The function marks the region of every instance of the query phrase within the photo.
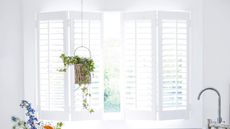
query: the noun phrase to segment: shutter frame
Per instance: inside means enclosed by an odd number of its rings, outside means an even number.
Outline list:
[[[151,87],[151,96],[148,97],[150,97],[152,101],[151,105],[151,110],[145,110],[131,109],[127,109],[126,100],[126,89],[125,85],[126,85],[125,79],[126,81],[125,72],[124,73],[123,77],[124,81],[123,83],[124,87],[122,93],[122,95],[124,99],[122,103],[123,103],[124,113],[125,119],[130,120],[155,120],[156,118],[156,75],[156,56],[156,31],[155,32],[156,25],[156,12],[154,11],[146,12],[130,12],[124,13],[120,16],[122,16],[121,21],[122,19],[122,24],[123,32],[122,30],[123,40],[123,51],[127,51],[125,45],[126,41],[125,40],[125,22],[129,21],[133,21],[136,23],[135,24],[139,22],[136,22],[141,20],[146,21],[150,21],[151,27],[151,33],[149,33],[151,36],[151,64],[152,68],[151,73],[152,82]],[[139,33],[135,32],[135,35],[139,34],[143,34],[141,32]],[[140,49],[140,47],[136,47],[135,53],[137,49]],[[136,38],[135,36],[135,40],[138,40],[137,36]],[[124,59],[124,62],[126,62],[126,59]],[[137,66],[135,66],[135,69],[137,69]],[[137,55],[135,54],[135,58],[136,58]],[[137,29],[136,26],[135,27],[134,29]],[[137,76],[137,74],[134,75]],[[136,82],[135,85],[137,85]],[[137,94],[136,97],[138,97]],[[137,104],[137,103],[138,102],[134,103]]]
[[[189,21],[190,17],[188,12],[173,12],[159,11],[158,14],[158,28],[159,52],[159,92],[159,120],[164,120],[183,119],[188,119],[189,117],[189,111],[188,107],[189,103],[189,80],[190,82],[189,70],[190,66],[189,65],[189,35],[190,37]],[[163,33],[162,30],[162,24],[161,20],[164,20],[162,19],[173,20],[186,20],[187,28],[186,26],[187,39],[186,46],[187,50],[187,54],[186,58],[187,62],[187,68],[186,66],[187,75],[186,100],[186,109],[182,110],[178,109],[165,111],[163,109],[163,76],[162,78],[163,73],[162,68],[163,70],[162,59],[162,51],[163,47],[162,46],[161,33]],[[177,38],[176,39],[177,41]]]
[[[40,119],[49,120],[68,120],[69,116],[69,109],[68,104],[69,106],[68,99],[68,89],[67,78],[68,78],[67,74],[64,74],[64,94],[63,93],[64,99],[64,111],[45,111],[41,109],[41,103],[42,103],[40,98],[41,96],[41,87],[39,81],[40,83],[40,73],[39,75],[40,67],[40,29],[40,22],[43,21],[49,21],[62,20],[63,22],[63,48],[64,52],[67,52],[67,39],[68,41],[67,34],[67,27],[68,29],[67,19],[68,13],[66,12],[53,12],[51,13],[40,13],[38,16],[38,63],[39,61],[38,66],[38,115]]]

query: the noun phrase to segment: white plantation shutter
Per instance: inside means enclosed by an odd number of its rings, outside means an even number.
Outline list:
[[[188,117],[188,93],[189,73],[188,58],[189,24],[188,26],[189,18],[189,14],[185,12],[159,12],[159,17],[158,21],[159,25],[159,31],[158,35],[159,43],[159,82],[160,94],[159,98],[160,98],[159,102],[160,104],[159,119],[183,119]]]
[[[57,120],[55,119],[67,120],[68,118],[68,90],[66,82],[66,78],[65,74],[57,71],[58,68],[63,64],[61,59],[59,58],[60,54],[64,53],[65,51],[66,38],[65,34],[66,22],[66,13],[61,12],[59,13],[50,13],[48,14],[44,13],[40,14],[38,26],[39,48],[38,62],[39,66],[38,71],[38,84],[39,82],[38,95],[39,115],[41,119],[48,119]]]
[[[124,75],[123,79],[124,83],[124,98],[123,96],[124,101],[125,115],[127,119],[155,119],[155,90],[156,86],[155,79],[155,44],[156,39],[155,35],[155,17],[154,12],[144,12],[142,13],[125,13],[122,18],[123,20],[123,36],[124,65]]]
[[[80,89],[76,90],[79,86],[71,82],[72,94],[72,119],[75,120],[94,119],[98,119],[102,116],[103,108],[103,81],[104,77],[103,73],[102,50],[102,17],[101,13],[84,13],[83,16],[83,26],[82,24],[83,30],[83,45],[91,50],[91,56],[95,63],[95,69],[91,79],[92,82],[88,86],[90,90],[91,96],[88,100],[89,104],[93,108],[95,112],[91,114],[83,108],[82,103],[82,95]],[[81,32],[81,14],[79,13],[72,12],[70,13],[71,21],[71,45],[73,49],[70,51],[73,51],[75,47],[76,48],[81,46],[81,37],[82,39]],[[79,49],[76,51],[76,55],[80,54],[81,56],[81,52],[87,54],[87,58],[89,56],[88,52],[83,49]]]
[[[189,35],[189,14],[185,12],[142,12],[140,13],[125,13],[122,15],[123,41],[123,52],[122,83],[121,100],[122,114],[124,110],[126,119],[154,119],[159,118],[160,120],[169,119],[183,119],[188,117],[188,106],[189,100],[188,96],[189,78],[189,61],[188,57]],[[102,20],[102,14],[98,13],[84,13],[83,26],[83,36],[81,34],[81,13],[73,12],[58,12],[54,13],[41,13],[39,17],[38,30],[38,49],[38,97],[39,115],[41,119],[64,120],[72,119],[73,120],[80,120],[97,119],[101,117],[103,113],[104,83],[102,45]],[[89,86],[90,90],[92,96],[88,99],[90,106],[96,111],[91,114],[82,107],[82,95],[76,84],[74,84],[74,69],[70,66],[69,72],[63,73],[56,71],[64,64],[60,58],[60,54],[65,53],[73,56],[75,48],[81,46],[81,36],[83,39],[83,45],[91,50],[92,57],[95,62],[95,70],[92,76],[92,82]],[[88,54],[83,49],[79,49],[75,54]]]

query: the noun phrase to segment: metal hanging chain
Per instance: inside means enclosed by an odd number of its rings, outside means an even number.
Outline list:
[[[83,0],[81,0],[81,46],[83,46]]]
[[[81,31],[81,46],[76,48],[75,47],[74,54],[75,56],[76,51],[81,48],[82,48],[86,49],[89,53],[90,59],[92,55],[91,56],[90,43],[89,41],[89,48],[85,47],[83,44],[83,17],[84,19],[83,14],[83,0],[81,0],[81,17],[80,15],[81,19],[80,18],[81,22],[80,20],[81,24],[80,22],[81,26],[81,29],[80,27]],[[89,35],[90,35],[90,34],[89,33]]]

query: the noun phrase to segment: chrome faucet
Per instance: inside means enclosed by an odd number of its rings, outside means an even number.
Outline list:
[[[207,90],[212,90],[216,92],[218,96],[218,115],[217,122],[220,123],[222,122],[221,111],[221,96],[219,92],[219,91],[214,88],[206,88],[202,90],[199,94],[197,99],[200,100],[200,98],[203,92]]]

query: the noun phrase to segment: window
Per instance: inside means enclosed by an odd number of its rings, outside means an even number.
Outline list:
[[[187,113],[188,105],[188,89],[189,79],[188,55],[188,41],[189,34],[188,36],[189,31],[188,24],[189,15],[185,13],[160,12],[158,21],[159,23],[159,36],[158,34],[159,42],[159,70],[160,70],[159,74],[160,90],[160,111],[159,115],[160,119],[187,118],[188,112]]]
[[[186,12],[166,12],[154,11],[150,12],[128,13],[120,14],[122,35],[121,42],[117,40],[110,44],[106,41],[107,45],[103,44],[103,13],[84,13],[83,22],[83,35],[81,35],[81,20],[80,13],[76,12],[41,13],[39,19],[39,74],[38,103],[40,111],[39,114],[41,118],[48,119],[53,119],[60,118],[66,120],[70,119],[75,120],[102,119],[103,113],[110,112],[120,112],[124,113],[125,119],[148,119],[152,120],[183,119],[188,118],[189,90],[189,23],[189,14]],[[77,86],[73,82],[73,68],[66,73],[60,73],[56,70],[62,65],[61,59],[59,58],[60,54],[64,52],[73,55],[75,49],[81,45],[81,37],[83,37],[83,44],[90,49],[96,65],[96,69],[92,78],[92,84],[90,84],[90,89],[92,96],[89,101],[95,112],[91,116],[87,111],[83,110],[81,93],[77,90]],[[119,58],[115,58],[115,54],[107,51],[114,51],[107,48],[112,47],[115,52],[120,52]],[[114,81],[119,81],[120,88],[112,88],[119,84]],[[110,110],[110,105],[117,107]],[[112,56],[114,61],[109,60]],[[107,86],[114,85],[111,87]]]
[[[124,35],[124,39],[123,43],[124,49],[123,48],[124,54],[124,78],[123,76],[124,84],[124,96],[125,102],[124,102],[126,114],[126,117],[134,118],[138,118],[142,117],[142,119],[155,119],[155,102],[156,94],[155,96],[156,83],[155,79],[156,71],[155,66],[156,56],[156,48],[155,50],[156,42],[156,35],[154,35],[156,27],[155,26],[155,18],[154,12],[148,12],[146,13],[127,13],[123,14],[124,28],[123,27]]]
[[[107,53],[103,55],[104,69],[104,111],[106,115],[103,116],[104,119],[116,119],[116,118],[120,119],[121,114],[122,110],[121,95],[122,97],[121,87],[122,89],[122,81],[121,77],[122,73],[121,67],[122,68],[122,54],[121,33],[121,18],[120,13],[116,12],[110,13],[112,12],[104,12],[103,15],[103,28],[104,36],[103,34],[104,39],[103,44],[103,53]]]
[[[68,12],[58,12],[56,13],[44,13],[40,14],[39,21],[39,74],[38,103],[40,112],[39,114],[41,118],[46,119],[60,119],[67,120],[71,117],[71,120],[87,119],[91,118],[96,119],[100,118],[102,110],[102,104],[103,94],[102,90],[103,86],[103,74],[101,54],[102,30],[102,17],[100,13],[85,13],[82,28],[83,26],[83,44],[90,48],[92,57],[95,62],[96,69],[92,77],[92,82],[89,87],[90,87],[91,94],[92,96],[89,101],[92,107],[96,112],[91,116],[87,111],[83,110],[82,103],[82,99],[81,94],[74,83],[73,77],[74,73],[69,72],[74,69],[72,69],[65,73],[58,72],[58,68],[60,68],[63,64],[59,56],[63,53],[68,53],[69,55],[73,55],[80,51],[85,51],[79,49],[75,52],[75,48],[79,47],[81,43],[81,26],[80,13],[74,12],[66,13]]]
[[[59,57],[61,53],[65,52],[66,48],[66,38],[67,38],[65,34],[66,30],[66,13],[52,13],[48,15],[40,15],[39,28],[39,65],[39,82],[38,80],[39,86],[39,93],[38,102],[40,113],[40,117],[47,119],[54,119],[61,118],[67,120],[68,118],[68,90],[67,86],[66,75],[57,71],[58,67],[62,65],[62,62]]]

